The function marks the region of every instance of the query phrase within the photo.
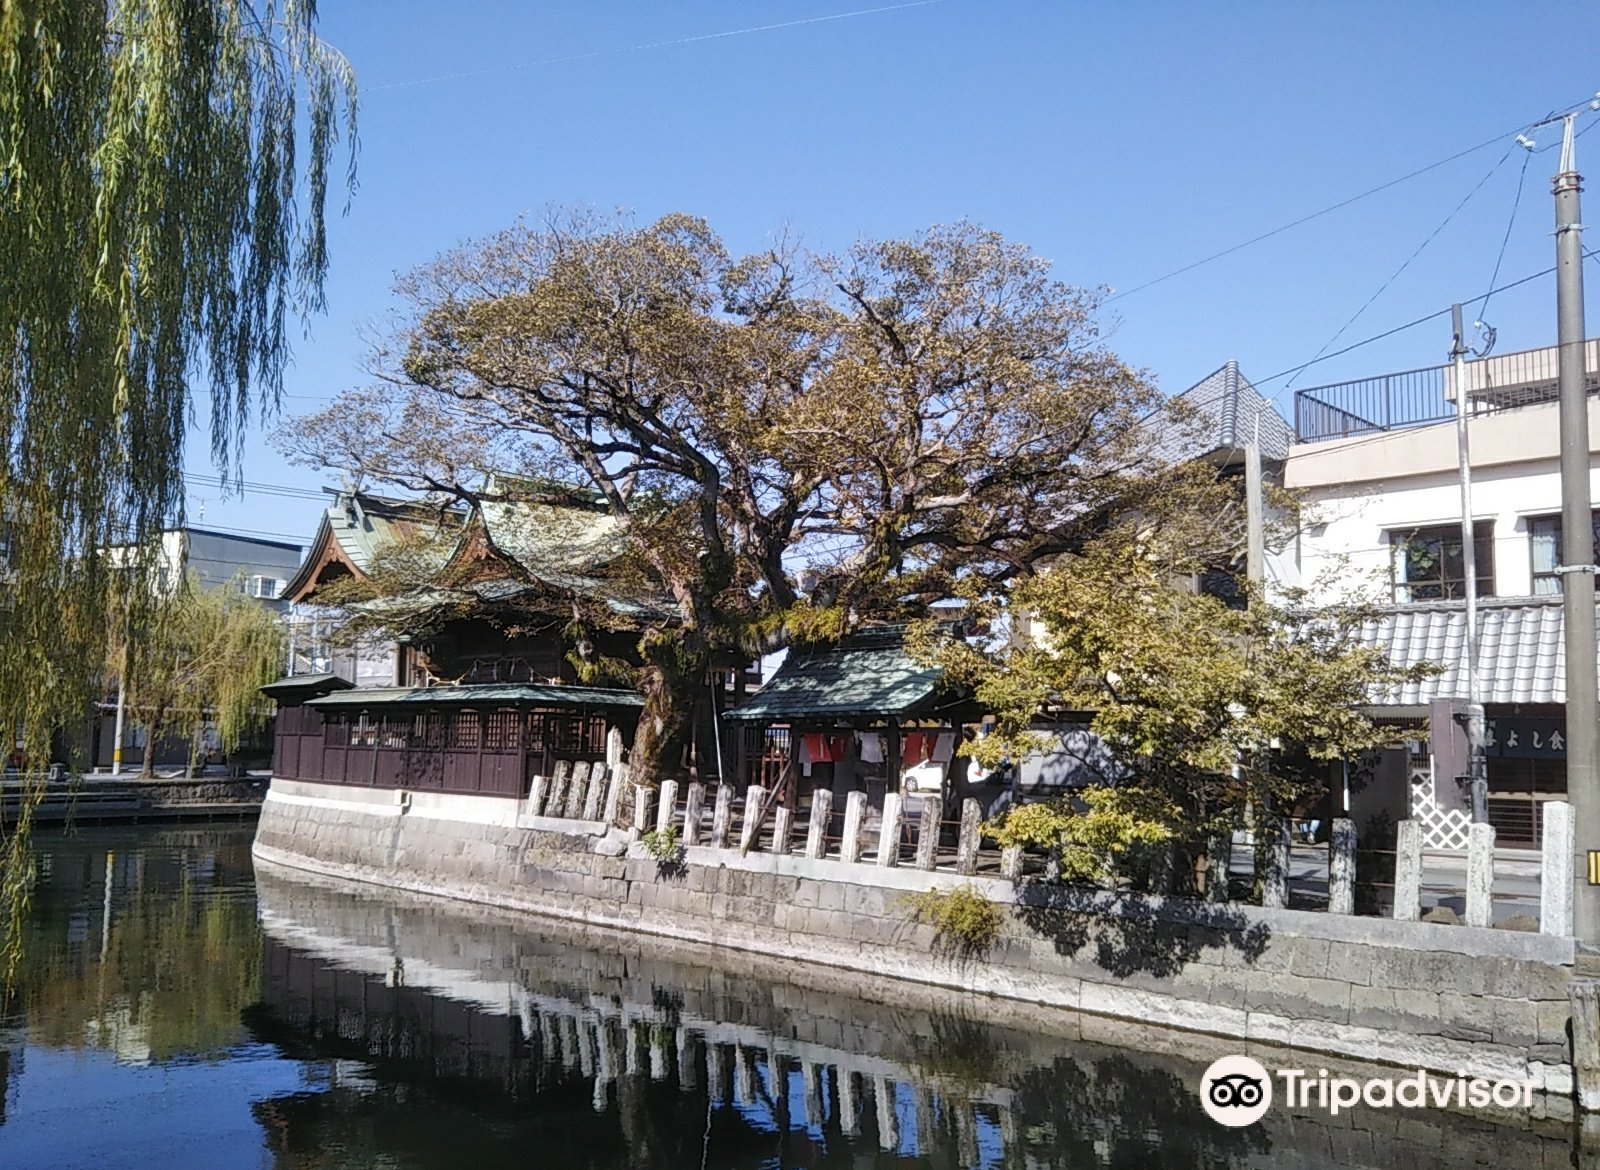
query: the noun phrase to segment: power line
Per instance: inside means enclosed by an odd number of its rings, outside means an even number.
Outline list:
[[[1516,147],[1514,143],[1444,218],[1439,224],[1336,332],[1306,365],[1319,359],[1410,266],[1500,168]],[[1283,389],[1287,390],[1306,367],[1302,366],[1290,378]]]
[[[1534,151],[1528,150],[1525,155],[1519,174],[1517,187],[1506,230],[1503,236],[1489,284],[1491,291],[1500,272],[1501,266],[1517,216],[1524,188],[1526,172]],[[1480,320],[1486,316],[1492,291],[1485,294],[1479,313]],[[1597,123],[1591,122],[1591,126]]]
[[[1338,350],[1323,354],[1309,361],[1287,368],[1265,378],[1251,380],[1253,385],[1259,387],[1295,373],[1312,365],[1331,360],[1365,346],[1449,314],[1452,309],[1446,308],[1376,334]],[[1505,292],[1554,273],[1556,268],[1553,266],[1492,289],[1476,298],[1461,302],[1464,306],[1476,304],[1499,292]],[[1585,257],[1591,259],[1600,259],[1600,251],[1585,251]]]
[[[780,22],[621,47],[596,50],[523,62],[514,64],[433,76],[372,87],[366,91],[372,93],[522,70],[544,66],[685,45],[829,22],[938,4],[944,0],[909,0],[907,2]]]
[[[1103,303],[1108,304],[1147,289],[1337,211],[1501,142],[1510,136],[1527,130],[1527,122],[1473,146],[1292,221],[1192,262],[1145,282],[1107,297]],[[1574,111],[1588,104],[1591,99],[1586,97],[1566,107],[1566,111]]]

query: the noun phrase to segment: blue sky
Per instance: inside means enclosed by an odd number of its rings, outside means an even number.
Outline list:
[[[333,222],[329,309],[297,343],[283,410],[302,414],[363,379],[366,338],[386,327],[393,277],[445,249],[553,204],[626,209],[644,220],[676,209],[704,215],[736,251],[754,250],[785,225],[818,250],[967,217],[1032,246],[1069,282],[1124,290],[1494,138],[1495,144],[1191,272],[1109,302],[1102,317],[1112,347],[1174,394],[1233,357],[1257,381],[1311,359],[1431,235],[1432,239],[1332,349],[1484,293],[1508,228],[1500,284],[1550,267],[1554,149],[1529,156],[1511,142],[1516,129],[1600,89],[1600,7],[1568,2],[1082,3],[941,1],[677,44],[665,42],[878,8],[884,0],[775,0],[591,3],[322,0],[322,34],[353,61],[362,89],[360,187],[347,216]],[[231,498],[195,479],[188,498],[191,523],[310,540],[322,505],[315,499],[251,492]],[[1442,362],[1450,341],[1446,318],[1304,371],[1293,388]],[[1553,277],[1496,296],[1487,313],[1504,352],[1554,341]],[[271,422],[256,427],[243,464],[247,481],[316,490],[328,477],[285,464],[264,441]],[[1600,177],[1600,134],[1579,139],[1579,168]],[[188,467],[199,478],[214,471],[197,436]],[[1591,305],[1600,298],[1600,264],[1588,265]],[[1541,148],[1559,138],[1550,127],[1535,136]]]

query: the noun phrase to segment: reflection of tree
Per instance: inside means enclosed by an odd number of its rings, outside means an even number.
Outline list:
[[[1208,1170],[1235,1164],[1247,1154],[1266,1154],[1273,1143],[1258,1126],[1234,1130],[1217,1125],[1204,1114],[1194,1089],[1199,1077],[1184,1079],[1168,1066],[1141,1062],[1119,1052],[1090,1050],[1031,1068],[1015,1081],[1016,1109],[1026,1121],[1025,1145],[1048,1166],[1095,1166],[1113,1170],[1145,1170],[1158,1160],[1163,1170]]]
[[[172,849],[162,848],[163,834],[145,834],[151,846],[130,852],[96,847],[87,839],[39,842],[40,852],[49,854],[52,879],[40,885],[27,926],[14,1010],[19,1010],[32,1042],[61,1047],[100,1046],[132,1059],[216,1058],[245,1038],[240,1011],[258,998],[261,972],[261,938],[249,887],[218,889],[248,873],[249,826],[234,829],[172,834]]]

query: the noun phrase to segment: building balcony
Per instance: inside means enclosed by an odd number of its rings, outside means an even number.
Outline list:
[[[1455,367],[1447,364],[1310,388],[1296,392],[1294,415],[1296,441],[1303,444],[1441,423],[1455,418],[1457,395]],[[1469,415],[1492,414],[1556,400],[1557,394],[1558,346],[1550,346],[1466,362],[1464,384]],[[1584,343],[1586,382],[1590,394],[1600,388],[1600,338]]]

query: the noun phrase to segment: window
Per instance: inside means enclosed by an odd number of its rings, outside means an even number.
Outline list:
[[[1451,524],[1431,527],[1390,531],[1394,596],[1396,602],[1418,602],[1457,599],[1465,597],[1465,575],[1460,525]],[[1492,521],[1479,521],[1474,524],[1474,548],[1476,560],[1476,595],[1494,596]]]
[[[1534,595],[1550,595],[1562,593],[1560,577],[1554,570],[1562,562],[1561,539],[1561,519],[1559,515],[1529,518],[1528,525],[1532,566],[1532,582]],[[1591,513],[1596,545],[1600,547],[1600,509]]]

